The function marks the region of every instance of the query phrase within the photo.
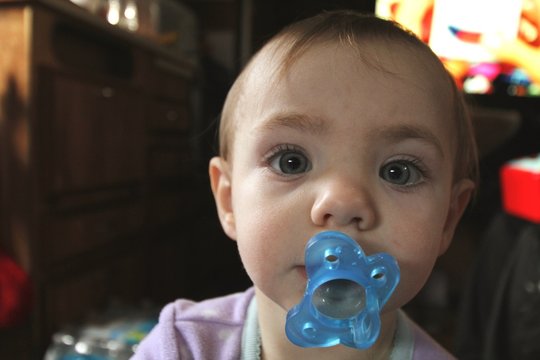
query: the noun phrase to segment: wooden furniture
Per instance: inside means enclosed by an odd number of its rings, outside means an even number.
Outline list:
[[[0,359],[40,358],[53,333],[63,326],[79,322],[91,311],[102,308],[113,299],[125,302],[136,302],[144,298],[159,302],[181,296],[191,261],[188,255],[191,242],[179,240],[189,237],[201,209],[207,203],[198,201],[199,187],[194,181],[195,156],[189,140],[191,124],[189,99],[193,67],[178,55],[164,50],[154,43],[109,25],[64,0],[34,1],[0,1],[0,98],[0,247],[9,253],[31,275],[34,286],[33,310],[27,322],[13,329],[0,330]]]

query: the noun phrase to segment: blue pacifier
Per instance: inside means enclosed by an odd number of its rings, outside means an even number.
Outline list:
[[[352,239],[343,233],[335,231],[326,231],[318,234],[309,240],[306,246],[305,255],[306,270],[308,279],[304,298],[288,312],[286,322],[286,335],[292,343],[302,347],[326,347],[342,344],[354,348],[365,349],[374,344],[380,334],[380,311],[395,289],[399,281],[400,273],[396,260],[388,253],[378,253],[367,257],[360,246]]]

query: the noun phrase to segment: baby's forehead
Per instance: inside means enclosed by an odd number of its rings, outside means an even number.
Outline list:
[[[260,90],[267,87],[273,88],[277,86],[292,73],[300,71],[306,71],[302,64],[306,59],[323,56],[338,59],[347,59],[347,71],[359,70],[370,74],[374,77],[383,76],[390,77],[397,81],[407,81],[411,83],[411,92],[418,91],[426,92],[430,94],[437,93],[441,95],[447,95],[452,89],[450,77],[442,64],[435,55],[421,46],[397,40],[378,39],[374,40],[365,40],[360,43],[343,42],[337,39],[317,42],[315,41],[300,52],[292,52],[290,44],[279,40],[269,44],[258,53],[246,70],[243,86],[250,88],[250,92]],[[330,71],[335,69],[321,67],[312,69],[311,71]]]
[[[450,87],[445,81],[444,71],[437,67],[437,63],[417,49],[408,48],[402,44],[377,44],[369,43],[361,48],[353,48],[350,44],[330,43],[316,44],[305,51],[292,62],[287,62],[286,53],[275,51],[263,52],[253,67],[246,83],[245,102],[241,105],[243,116],[238,117],[241,123],[256,124],[255,119],[264,119],[269,111],[282,111],[289,107],[300,112],[316,111],[309,99],[315,96],[323,107],[321,114],[331,107],[335,94],[344,99],[343,106],[347,108],[354,106],[360,111],[381,113],[373,117],[382,116],[382,109],[369,105],[362,99],[371,94],[381,94],[373,101],[378,101],[379,106],[396,109],[403,104],[402,99],[409,98],[416,103],[425,105],[405,110],[417,112],[419,116],[429,110],[438,114],[436,123],[444,123],[443,127],[450,129],[452,123],[449,118],[451,112]],[[312,90],[327,87],[333,90]],[[324,93],[329,97],[319,96]],[[327,100],[329,107],[324,106]]]

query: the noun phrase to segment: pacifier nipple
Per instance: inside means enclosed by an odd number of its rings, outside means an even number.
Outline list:
[[[305,293],[302,301],[288,312],[286,324],[286,334],[290,341],[299,346],[306,347],[325,347],[339,344],[362,349],[370,347],[378,338],[380,331],[380,311],[399,283],[399,268],[395,259],[388,254],[382,253],[366,256],[359,245],[345,234],[334,231],[327,231],[318,234],[309,241],[305,249],[306,268],[308,279]]]
[[[365,292],[362,286],[353,281],[345,279],[337,279],[326,282],[313,291],[312,300],[313,306],[322,314],[334,319],[345,319],[356,315],[362,311],[365,306]]]

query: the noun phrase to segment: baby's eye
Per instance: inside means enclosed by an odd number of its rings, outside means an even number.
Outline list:
[[[304,154],[303,152],[299,150],[286,148],[287,149],[278,149],[269,159],[269,163],[272,168],[279,173],[287,175],[295,175],[307,172],[311,169],[311,164],[308,158]]]
[[[413,186],[418,184],[422,182],[425,178],[422,170],[416,165],[412,161],[406,160],[396,160],[398,161],[393,161],[385,165],[380,169],[379,176],[386,181],[396,185],[405,186]]]

